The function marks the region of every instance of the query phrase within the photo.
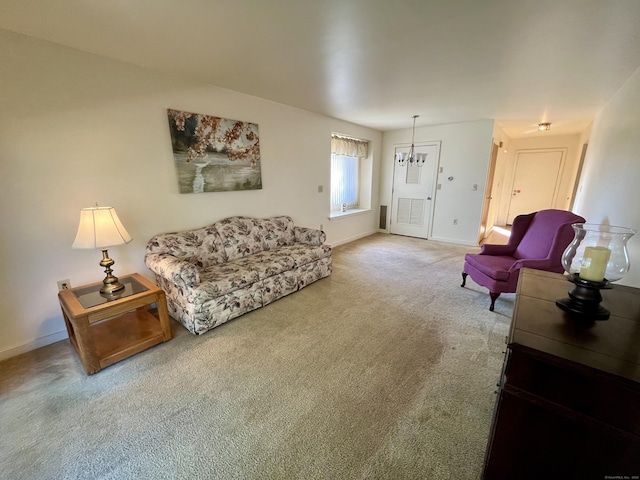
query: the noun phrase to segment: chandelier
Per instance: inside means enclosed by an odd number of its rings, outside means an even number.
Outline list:
[[[426,160],[427,154],[425,153],[416,153],[414,144],[415,136],[415,125],[416,119],[420,115],[412,115],[413,120],[412,139],[410,149],[408,154],[401,152],[397,152],[396,156],[398,163],[398,165],[404,167],[407,163],[411,166],[416,165],[419,167],[423,166]]]

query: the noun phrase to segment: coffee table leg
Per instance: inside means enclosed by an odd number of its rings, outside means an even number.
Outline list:
[[[75,338],[77,350],[84,367],[88,375],[91,375],[101,370],[100,363],[96,353],[95,344],[87,316],[79,317],[72,323],[75,334]]]
[[[158,314],[163,334],[163,341],[167,341],[172,338],[170,325],[169,320],[169,315],[166,300],[166,296],[164,292],[158,294],[157,302]]]

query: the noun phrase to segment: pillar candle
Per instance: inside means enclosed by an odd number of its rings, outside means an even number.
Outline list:
[[[602,282],[604,278],[606,269],[611,253],[609,249],[605,247],[587,247],[586,246],[580,271],[580,278],[586,280],[598,282]]]

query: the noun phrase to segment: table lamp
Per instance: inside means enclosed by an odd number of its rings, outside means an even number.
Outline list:
[[[599,290],[611,288],[610,283],[621,279],[628,272],[630,265],[627,247],[627,241],[635,234],[635,230],[623,227],[604,225],[581,223],[572,225],[574,232],[574,239],[564,252],[562,258],[562,266],[569,275],[569,279],[575,286],[568,293],[569,297],[555,302],[557,306],[568,313],[574,318],[585,321],[604,320],[609,318],[610,312],[599,304],[603,300]]]
[[[107,295],[111,295],[125,288],[112,273],[111,266],[116,262],[108,256],[108,247],[120,245],[131,242],[132,238],[121,223],[113,207],[97,207],[82,208],[80,214],[80,220],[76,237],[71,248],[101,249],[103,257],[99,264],[105,268],[106,277],[104,279],[100,292]]]

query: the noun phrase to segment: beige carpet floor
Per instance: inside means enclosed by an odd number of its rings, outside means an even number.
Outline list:
[[[495,391],[515,296],[500,296],[494,312],[488,312],[488,292],[469,280],[466,288],[459,287],[464,254],[474,248],[383,234],[378,234],[334,248],[334,274],[296,293],[197,337],[173,323],[176,338],[87,377],[67,340],[0,362],[0,472],[4,479],[478,479],[480,475],[495,399]]]

